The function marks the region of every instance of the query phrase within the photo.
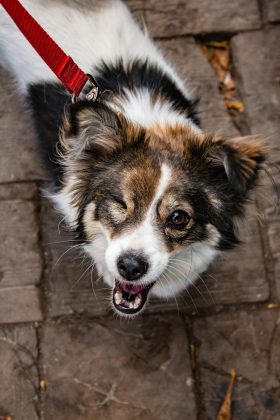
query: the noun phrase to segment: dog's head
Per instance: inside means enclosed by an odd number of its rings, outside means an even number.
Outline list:
[[[236,220],[243,214],[243,208],[249,193],[256,183],[258,173],[264,158],[262,143],[258,140],[251,138],[226,139],[214,136],[208,136],[187,126],[179,125],[154,126],[148,129],[134,125],[102,104],[81,103],[73,108],[67,121],[62,137],[64,173],[64,188],[56,201],[67,211],[70,222],[75,228],[88,253],[93,257],[99,272],[112,288],[112,299],[114,307],[117,311],[127,315],[137,314],[144,306],[149,293],[162,297],[171,296],[185,289],[208,265],[219,251],[231,249],[238,243],[235,231]]]

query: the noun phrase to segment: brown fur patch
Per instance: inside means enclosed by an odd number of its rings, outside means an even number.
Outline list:
[[[164,125],[166,126],[159,125],[155,125],[147,131],[146,137],[148,138],[149,146],[153,149],[157,149],[166,150],[184,156],[186,148],[186,143],[188,140],[196,138],[198,134],[193,130],[180,124],[174,125]]]

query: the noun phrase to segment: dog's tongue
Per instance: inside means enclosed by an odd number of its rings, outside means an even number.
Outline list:
[[[142,290],[146,287],[145,286],[137,285],[130,285],[126,283],[122,283],[116,280],[116,289],[120,289],[131,295],[136,295]]]

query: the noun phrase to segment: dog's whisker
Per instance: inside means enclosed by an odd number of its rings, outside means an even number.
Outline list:
[[[77,242],[81,245],[82,245],[81,240],[77,239],[68,239],[70,240],[57,241],[45,243],[41,244],[44,246],[56,244],[61,244],[70,243]]]
[[[172,286],[170,282],[169,283],[169,279],[165,274],[164,272],[163,275],[166,280],[167,284],[169,287],[172,293],[175,300],[176,305],[177,307],[177,309],[178,315],[180,311],[179,310],[178,302],[177,301],[176,296],[173,289],[172,290]]]
[[[90,278],[92,290],[94,296],[96,297],[96,295],[93,284],[93,280],[92,275],[93,277],[93,270],[95,266],[95,265],[93,262],[91,269],[91,273]]]
[[[85,270],[81,276],[80,276],[78,280],[77,279],[71,287],[70,290],[71,292],[77,285],[80,281],[86,274],[90,269],[91,269],[92,265],[89,265]]]
[[[63,257],[69,252],[74,250],[80,247],[82,245],[78,244],[76,245],[74,245],[67,249],[58,259],[54,265],[52,269],[53,270],[54,270]]]
[[[215,304],[214,298],[213,298],[212,294],[206,284],[206,283],[199,273],[195,272],[196,271],[191,270],[191,265],[189,268],[189,273],[187,274],[186,275],[186,279],[188,276],[188,274],[191,273],[195,275],[196,277],[200,279],[204,286],[211,300],[212,304]],[[206,301],[206,299],[203,294],[195,284],[195,280],[191,280],[190,283],[198,292],[206,303],[208,304],[210,303]],[[172,267],[172,266],[170,263],[169,265]],[[177,270],[179,269],[176,266]],[[185,263],[184,268],[186,265]]]
[[[175,274],[176,279],[182,284],[184,290],[185,290],[188,295],[195,310],[197,314],[199,313],[197,307],[193,298],[191,295],[190,290],[189,292],[188,288],[182,281],[179,277],[179,276]]]
[[[64,218],[63,216],[59,222],[58,223],[57,228],[59,235],[61,232],[60,231],[60,227],[62,223],[66,220],[66,216],[64,216]]]
[[[207,300],[199,289],[195,284],[194,282],[189,283],[195,288],[203,300],[207,305],[209,304],[208,300]],[[181,277],[183,277],[187,278],[188,274],[183,272],[183,271],[174,266],[170,265],[170,267],[174,270],[175,270],[183,276]],[[185,291],[188,286],[188,285],[185,288],[184,286]]]

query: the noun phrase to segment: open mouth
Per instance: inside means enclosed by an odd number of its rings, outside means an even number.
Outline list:
[[[147,300],[148,294],[155,282],[151,283],[147,285],[132,285],[116,280],[115,283],[115,287],[113,291],[113,303],[116,309],[121,312],[125,314],[135,314],[139,312],[144,306]]]

